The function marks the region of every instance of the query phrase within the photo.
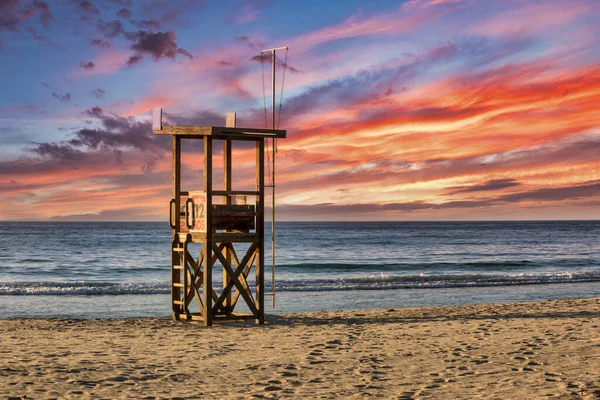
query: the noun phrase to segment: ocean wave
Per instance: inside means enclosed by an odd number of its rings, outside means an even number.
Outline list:
[[[295,291],[331,291],[354,290],[423,289],[474,287],[528,285],[552,284],[590,282],[600,282],[600,271],[585,271],[583,272],[496,274],[444,274],[388,275],[381,273],[374,275],[354,277],[311,279],[278,279],[276,287],[278,292]],[[92,282],[81,281],[79,282],[16,282],[0,283],[0,295],[137,295],[166,294],[170,293],[170,282],[134,283]],[[270,283],[265,281],[265,290],[270,291]],[[214,286],[218,287],[221,283],[214,281]],[[249,279],[251,287],[253,282]]]
[[[464,262],[457,263],[449,262],[430,262],[408,263],[389,262],[389,260],[383,260],[373,263],[338,263],[334,262],[324,263],[308,263],[278,264],[277,269],[287,270],[308,271],[318,271],[322,272],[333,271],[401,271],[457,270],[479,270],[508,271],[516,269],[533,268],[548,268],[548,263],[539,263],[534,261],[526,260],[488,261]],[[578,267],[589,265],[590,260],[562,260],[561,265],[566,265],[572,267]],[[265,265],[270,265],[267,260]]]
[[[534,274],[530,273],[506,274],[447,274],[439,275],[435,274],[429,275],[422,274],[414,275],[388,275],[382,274],[365,277],[329,279],[293,280],[278,280],[277,285],[277,291],[323,291],[346,290],[365,290],[447,288],[474,287],[549,284],[585,282],[600,282],[600,271],[588,271],[584,272],[544,273]]]
[[[81,281],[77,282],[22,282],[0,283],[0,295],[130,295],[153,294],[165,294],[170,293],[170,286],[169,282],[149,283],[124,283],[102,282],[92,282]]]

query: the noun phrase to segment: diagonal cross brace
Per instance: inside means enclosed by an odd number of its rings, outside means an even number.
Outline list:
[[[213,249],[224,269],[228,272],[230,279],[220,296],[213,306],[212,313],[216,315],[216,313],[234,285],[244,298],[251,312],[258,317],[258,311],[251,296],[247,293],[244,287],[239,280],[239,277],[247,263],[258,247],[258,243],[252,243],[246,254],[234,272],[232,269],[230,264],[223,255],[214,242],[212,245]]]
[[[201,273],[201,266],[204,261],[204,257],[203,252],[200,252],[199,257],[197,262],[193,262],[194,260],[192,256],[189,252],[185,252],[189,262],[188,268],[193,269],[193,274],[191,274],[191,288],[189,288],[190,292],[186,296],[186,305],[190,303],[195,296],[201,313],[204,308],[203,303],[201,299],[202,297],[198,292],[200,288],[203,283],[203,276]],[[218,300],[218,297],[213,288],[208,289],[206,290],[211,290],[211,294],[214,302]],[[213,264],[217,260],[217,256],[213,254],[212,260]]]
[[[197,264],[193,259],[190,253],[186,250],[184,254],[186,258],[185,266],[185,270],[187,274],[186,279],[190,276],[190,283],[188,286],[188,293],[185,293],[185,303],[186,307],[191,302],[192,298],[195,298],[198,306],[201,313],[204,308],[203,302],[201,297],[199,293],[199,289],[202,284],[202,275],[200,275],[200,279],[197,278],[201,269],[200,268],[203,258],[199,258]]]
[[[249,292],[249,286],[246,279],[247,279],[248,275],[257,255],[255,251],[240,276],[242,283],[246,289],[246,292]],[[231,304],[232,310],[236,305],[238,300],[241,294],[242,293],[238,290],[235,294],[232,300]],[[238,267],[239,266],[239,262],[234,254],[234,261]]]

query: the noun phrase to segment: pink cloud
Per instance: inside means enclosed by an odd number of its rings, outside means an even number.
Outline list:
[[[173,99],[167,95],[149,95],[151,96],[144,97],[134,102],[134,104],[126,110],[123,114],[125,116],[132,116],[140,114],[149,111],[154,108],[163,108],[167,107],[173,103]]]
[[[231,24],[235,25],[239,25],[253,21],[258,17],[259,11],[254,8],[251,5],[247,4],[240,9],[236,8],[226,18]]]
[[[111,49],[99,54],[90,61],[94,65],[94,69],[85,69],[78,66],[72,73],[72,76],[77,77],[96,75],[107,75],[116,73],[125,65],[130,56],[131,55],[127,52]]]
[[[336,40],[362,36],[385,35],[395,35],[408,32],[415,29],[425,22],[433,18],[437,14],[420,11],[413,13],[408,13],[404,8],[399,11],[375,16],[369,18],[363,19],[353,16],[340,24],[321,29],[298,37],[289,43],[290,48],[297,49],[297,51],[305,51],[317,45]]]
[[[535,4],[527,4],[522,7],[497,13],[471,29],[471,33],[494,36],[503,36],[517,34],[525,32],[544,30],[550,29],[570,22],[589,12],[590,8],[590,3],[575,0],[568,3],[551,1]]]
[[[461,0],[411,0],[403,5],[404,10],[405,9],[409,9],[417,7],[420,8],[424,8],[437,5],[444,4],[450,4],[459,3],[463,1]]]

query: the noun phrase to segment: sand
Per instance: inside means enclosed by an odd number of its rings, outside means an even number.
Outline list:
[[[210,328],[188,323],[174,323],[167,319],[41,320],[0,320],[0,394],[8,398],[164,398],[361,398],[369,396],[390,399],[427,398],[447,399],[456,398],[600,398],[600,298],[544,302],[407,309],[311,313],[268,317],[268,324],[261,326],[246,322],[231,322]]]

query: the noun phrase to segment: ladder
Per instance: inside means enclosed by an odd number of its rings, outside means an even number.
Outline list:
[[[189,310],[185,304],[185,298],[188,292],[188,275],[186,267],[186,262],[187,242],[181,242],[174,238],[171,245],[171,274],[172,272],[171,283],[172,313],[175,319],[179,319],[180,315],[184,314],[189,315]]]

